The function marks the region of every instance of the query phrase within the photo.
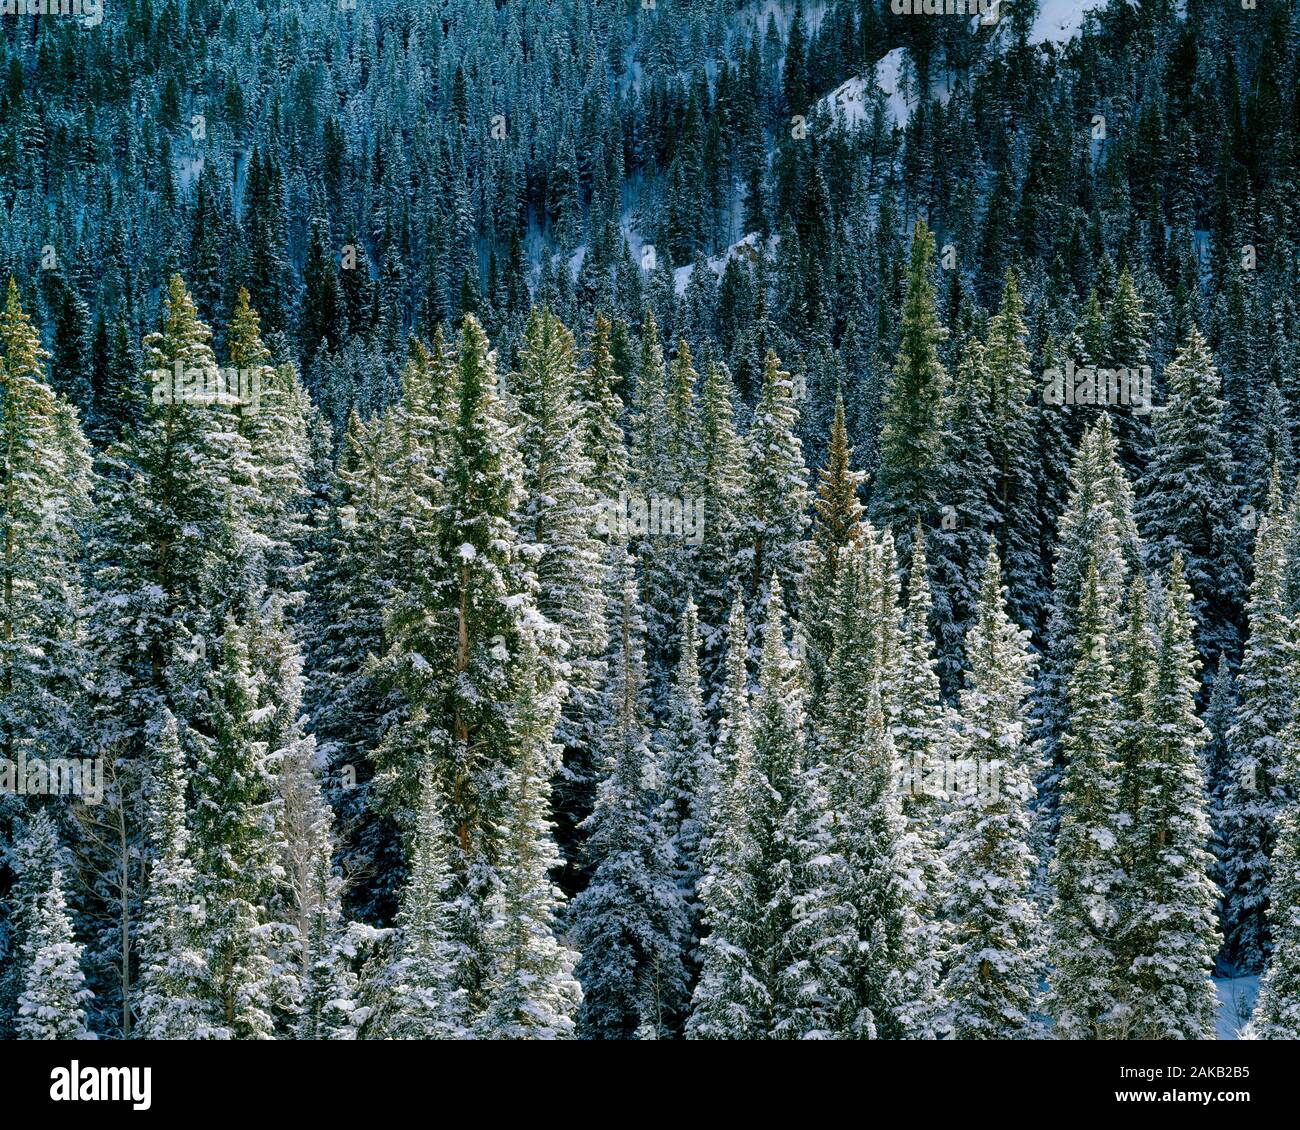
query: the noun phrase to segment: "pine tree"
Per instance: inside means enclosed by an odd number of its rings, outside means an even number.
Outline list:
[[[1274,826],[1279,809],[1290,799],[1281,774],[1280,747],[1294,713],[1292,687],[1300,654],[1285,595],[1286,545],[1290,533],[1278,478],[1275,473],[1266,510],[1256,535],[1253,576],[1248,607],[1249,629],[1238,680],[1240,703],[1237,720],[1228,733],[1231,768],[1224,804],[1225,837],[1223,927],[1227,956],[1243,971],[1262,970],[1270,948],[1267,920]]]
[[[226,335],[230,364],[237,373],[239,432],[247,440],[256,483],[249,516],[253,531],[263,539],[258,546],[258,567],[268,587],[295,596],[304,584],[302,560],[306,535],[305,517],[310,463],[310,427],[315,413],[292,365],[270,366],[270,352],[262,342],[259,315],[250,307],[247,289],[240,288]]]
[[[747,662],[748,646],[742,597],[736,596],[729,619],[726,674],[715,753],[716,781],[711,800],[705,874],[700,883],[701,917],[706,930],[701,944],[701,974],[693,996],[692,1013],[685,1030],[688,1039],[754,1039],[764,1035],[760,1027],[761,991],[750,960],[747,916],[752,908],[750,859],[753,849],[744,789],[753,771],[754,741]]]
[[[559,710],[559,698],[533,633],[526,630],[521,638],[519,685],[510,720],[514,754],[503,820],[505,862],[499,887],[490,901],[485,939],[491,959],[486,985],[486,1006],[475,1028],[484,1038],[529,1039],[567,1038],[574,1033],[574,1015],[583,993],[573,974],[578,955],[555,936],[561,896],[548,874],[559,861],[549,817],[550,781],[559,763],[560,752],[552,737]]]
[[[15,827],[12,842],[6,853],[7,866],[13,877],[3,904],[5,912],[4,931],[5,962],[0,971],[0,1035],[11,1039],[17,1014],[19,996],[24,990],[27,968],[24,955],[40,903],[51,885],[54,870],[62,865],[57,828],[48,808],[43,807],[36,810],[26,822]]]
[[[882,673],[875,662],[878,600],[874,544],[847,547],[840,565],[833,609],[835,627],[826,696],[815,723],[822,732],[819,747],[830,805],[828,903],[831,908],[828,1007],[831,1031],[844,1038],[900,1038],[906,1031],[915,974],[917,911],[908,878],[912,863],[894,773],[895,751],[882,698]]]
[[[258,650],[267,706],[273,711],[267,733],[268,765],[276,777],[284,889],[272,908],[276,916],[292,927],[293,955],[297,958],[296,1035],[307,1039],[352,1038],[356,983],[348,961],[341,903],[342,880],[334,864],[333,814],[326,801],[317,772],[317,749],[314,736],[305,733],[302,709],[302,660],[285,618],[282,596],[272,595],[264,611]]]
[[[863,536],[863,507],[857,495],[865,475],[852,469],[853,452],[848,442],[842,398],[837,397],[826,466],[821,469],[814,507],[814,523],[801,586],[800,621],[804,634],[810,686],[809,712],[815,716],[828,678],[827,669],[835,628],[833,608],[839,560],[845,548],[856,544]]]
[[[794,402],[790,374],[782,370],[774,352],[768,351],[764,363],[761,391],[747,439],[751,475],[745,510],[745,545],[737,560],[750,608],[755,610],[765,604],[768,582],[775,576],[785,592],[794,593],[804,566],[802,541],[808,522],[810,495],[797,428],[798,411]]]
[[[247,440],[240,435],[234,400],[221,385],[209,333],[180,277],[173,275],[165,288],[158,330],[144,338],[143,365],[153,391],[140,422],[104,453],[96,486],[97,521],[91,536],[87,633],[95,661],[92,706],[97,750],[113,768],[114,786],[93,814],[100,831],[84,849],[95,892],[89,910],[104,932],[94,955],[113,964],[96,982],[97,1001],[103,1009],[122,1009],[124,1034],[130,1018],[130,948],[143,883],[137,881],[145,828],[145,776],[151,757],[149,731],[168,710],[176,717],[183,747],[190,751],[190,731],[210,734],[215,670],[223,658],[220,642],[229,623],[245,620],[256,599],[258,554],[250,516],[258,509],[256,470]]]
[[[948,1024],[954,1038],[1029,1038],[1035,1029],[1032,1013],[1038,985],[1040,951],[1037,910],[1029,894],[1033,857],[1029,841],[1036,745],[1030,738],[1027,701],[1033,661],[1025,634],[1007,616],[996,547],[990,547],[976,621],[966,641],[967,682],[960,699],[962,754],[983,777],[982,787],[961,792],[946,823],[947,863],[951,878],[944,903],[951,924],[943,989],[950,1006]]]
[[[1121,876],[1118,863],[1116,773],[1112,757],[1117,735],[1116,707],[1110,690],[1115,678],[1098,594],[1099,584],[1095,563],[1089,563],[1083,582],[1074,668],[1069,687],[1070,723],[1062,742],[1065,764],[1060,793],[1060,820],[1050,872],[1055,895],[1049,918],[1050,995],[1047,1003],[1060,1039],[1104,1039],[1110,1031],[1117,960],[1114,937],[1118,923]]]
[[[675,883],[673,846],[662,820],[674,814],[676,796],[669,792],[662,813],[654,811],[656,759],[650,745],[642,616],[630,567],[625,564],[609,602],[609,671],[601,711],[604,722],[598,745],[605,769],[592,815],[586,823],[586,850],[594,867],[591,881],[575,900],[570,911],[581,956],[576,969],[584,994],[578,1017],[579,1033],[587,1038],[628,1039],[641,1034],[670,1035],[684,1007],[688,985],[683,957],[689,938],[683,890]]]
[[[990,377],[983,345],[974,336],[965,342],[956,372],[952,406],[945,433],[942,494],[948,508],[933,534],[935,624],[941,678],[945,691],[958,689],[963,663],[961,641],[973,620],[989,539],[998,527],[1000,511],[995,487],[997,478],[992,431]]]
[[[1126,267],[1120,272],[1115,291],[1106,308],[1104,333],[1105,343],[1095,363],[1134,371],[1149,362],[1150,340],[1148,325],[1153,317],[1145,308],[1129,271]],[[1126,472],[1135,477],[1145,461],[1151,441],[1151,429],[1144,416],[1120,407],[1110,413],[1114,417],[1119,455]]]
[[[1297,766],[1298,732],[1294,718],[1287,733],[1283,755],[1283,775],[1292,791],[1292,799],[1277,819],[1275,848],[1271,860],[1273,875],[1269,920],[1273,949],[1267,969],[1262,979],[1251,1020],[1242,1034],[1243,1038],[1292,1040],[1300,1034],[1300,798],[1300,770]]]
[[[51,391],[45,380],[45,354],[36,330],[22,309],[17,285],[11,278],[0,323],[0,421],[5,457],[0,476],[0,667],[0,756],[16,763],[20,752],[28,758],[66,757],[83,742],[84,677],[87,661],[79,621],[83,609],[79,566],[82,527],[89,512],[89,452],[74,409]]]
[[[700,677],[698,615],[694,601],[689,596],[683,616],[679,660],[668,703],[667,717],[658,739],[660,747],[656,757],[659,768],[661,801],[660,817],[672,852],[674,876],[682,898],[685,921],[684,945],[689,969],[694,972],[696,964],[695,951],[699,938],[698,885],[704,870],[704,853],[715,774],[714,758],[710,745]]]
[[[933,607],[924,539],[918,530],[913,536],[907,586],[908,598],[898,645],[897,671],[891,676],[886,706],[909,841],[907,849],[916,870],[909,896],[920,919],[910,934],[913,953],[910,975],[908,1025],[912,1031],[930,1037],[937,1018],[942,936],[942,893],[948,882],[942,849],[942,826],[949,804],[946,785],[956,723],[953,711],[942,700],[934,640],[930,627]]]
[[[760,1033],[767,1038],[780,1033],[800,1039],[805,1032],[786,1030],[795,1022],[800,1003],[784,974],[797,957],[791,946],[799,887],[801,815],[799,796],[805,749],[804,695],[797,666],[785,639],[786,619],[780,579],[771,579],[765,619],[757,695],[753,707],[753,755],[748,779],[737,783],[748,815],[750,848],[747,864],[750,900],[745,938],[755,986],[757,1010],[755,1014]]]
[[[196,800],[193,830],[199,895],[204,909],[201,943],[207,974],[203,996],[229,1039],[274,1039],[279,991],[268,913],[280,867],[281,835],[264,727],[275,706],[266,702],[255,660],[261,641],[255,626],[241,627],[231,620],[221,640],[219,667],[209,676],[211,713],[190,733],[196,749],[192,782]]]
[[[728,636],[726,626],[736,588],[741,582],[737,561],[745,539],[744,515],[751,483],[744,442],[736,427],[733,383],[727,368],[716,361],[707,367],[700,397],[699,426],[702,453],[698,478],[704,518],[703,542],[696,550],[694,597],[699,607],[702,679],[707,703],[711,710],[724,680],[725,652]]]
[[[85,978],[81,968],[84,947],[75,941],[64,895],[62,873],[57,867],[53,872],[49,889],[35,910],[21,956],[25,974],[24,990],[18,999],[17,1035],[19,1039],[44,1040],[94,1039],[95,1035],[87,1030],[85,1007],[92,995],[84,986]]]
[[[397,957],[385,974],[382,1014],[376,1026],[388,1038],[409,1039],[451,1038],[463,1032],[464,992],[454,987],[452,947],[449,940],[450,911],[448,900],[450,877],[446,829],[441,818],[438,791],[432,774],[426,772],[418,813],[411,864],[396,921]]]
[[[556,737],[564,747],[564,778],[579,781],[592,773],[592,739],[586,719],[601,676],[600,662],[605,642],[604,619],[592,596],[604,588],[607,568],[602,547],[596,536],[597,500],[591,488],[592,471],[582,444],[582,408],[574,399],[575,346],[571,333],[548,311],[533,312],[527,324],[521,348],[519,370],[510,381],[517,417],[516,432],[523,473],[524,501],[514,524],[535,567],[538,610],[558,627],[564,644],[563,671],[568,692]],[[563,807],[562,843],[573,851],[574,825],[588,814]],[[603,457],[617,459],[608,450]]]
[[[937,348],[947,335],[937,316],[931,272],[935,241],[924,221],[917,220],[909,261],[899,343],[891,385],[887,394],[880,443],[880,470],[872,491],[871,512],[874,521],[908,538],[915,523],[932,524],[938,512],[943,456],[943,416],[947,376]]]
[[[150,799],[150,841],[153,853],[140,930],[140,971],[137,1002],[138,1020],[135,1035],[147,1039],[202,1039],[225,1034],[215,1024],[203,994],[207,971],[201,944],[197,880],[190,849],[186,799],[188,776],[175,718],[168,711],[157,731],[153,794]]]
[[[1133,518],[1131,489],[1117,461],[1115,443],[1106,418],[1083,435],[1072,466],[1069,503],[1060,520],[1051,607],[1048,612],[1044,660],[1039,682],[1039,732],[1047,766],[1038,783],[1037,838],[1041,855],[1046,858],[1055,835],[1059,783],[1065,764],[1060,738],[1067,730],[1070,713],[1068,683],[1078,656],[1079,603],[1084,592],[1084,580],[1090,567],[1096,569],[1098,608],[1107,638],[1117,635],[1128,577],[1139,567],[1139,543]]]
[[[455,378],[455,402],[444,483],[435,487],[434,467],[428,468],[430,494],[437,510],[410,550],[413,567],[403,598],[385,614],[384,680],[397,692],[400,722],[391,727],[374,753],[379,804],[393,817],[409,828],[417,798],[412,795],[420,764],[432,764],[439,776],[452,845],[451,935],[456,954],[457,986],[465,990],[470,1017],[480,1016],[488,1004],[488,978],[492,975],[491,906],[506,879],[502,869],[507,833],[506,816],[514,810],[508,768],[517,755],[512,721],[523,668],[522,638],[537,615],[533,601],[534,579],[524,563],[512,520],[522,496],[522,467],[496,386],[494,367],[482,329],[473,317],[465,318]],[[548,626],[539,647],[546,672],[555,680],[556,632]]]
[[[1011,601],[1010,613],[1019,623],[1036,624],[1042,604],[1043,577],[1039,553],[1038,468],[1034,460],[1033,409],[1030,399],[1033,386],[1022,301],[1015,271],[1008,268],[999,310],[989,321],[988,338],[983,357],[989,375],[990,405],[990,452],[995,470],[995,492],[999,523],[997,532]]]
[[[1200,662],[1195,649],[1191,590],[1183,574],[1181,557],[1175,554],[1163,603],[1151,710],[1152,736],[1147,748],[1150,757],[1141,768],[1142,791],[1134,817],[1137,849],[1125,885],[1124,926],[1126,956],[1133,955],[1125,979],[1131,979],[1132,1005],[1125,1019],[1126,1035],[1142,1039],[1214,1039],[1217,996],[1210,977],[1219,940],[1215,922],[1216,891],[1210,879],[1209,826],[1206,792],[1197,753],[1209,735],[1195,710]]]
[[[1245,581],[1234,462],[1223,431],[1224,404],[1219,394],[1219,376],[1204,340],[1194,327],[1186,343],[1163,373],[1170,401],[1156,419],[1154,451],[1138,486],[1137,518],[1143,535],[1147,568],[1160,571],[1168,570],[1175,552],[1182,555],[1195,602],[1199,646],[1206,662],[1215,662],[1220,653],[1236,654]]]

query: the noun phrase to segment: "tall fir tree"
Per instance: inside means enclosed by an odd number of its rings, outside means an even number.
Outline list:
[[[1033,855],[1029,841],[1037,748],[1029,733],[1028,698],[1034,661],[1025,632],[1009,620],[996,547],[990,547],[976,621],[966,642],[967,681],[960,698],[962,756],[973,763],[979,787],[963,790],[946,823],[946,859],[951,878],[944,902],[950,923],[943,991],[949,1003],[948,1027],[954,1038],[1028,1039],[1037,1031],[1034,1016],[1041,961],[1038,915],[1031,893]]]
[[[1279,810],[1290,799],[1279,758],[1283,740],[1294,713],[1293,686],[1300,657],[1300,645],[1286,601],[1285,582],[1289,516],[1283,506],[1279,479],[1275,472],[1267,508],[1256,535],[1253,575],[1247,612],[1249,628],[1238,680],[1240,703],[1236,721],[1227,734],[1232,763],[1224,801],[1223,922],[1226,955],[1239,969],[1262,971],[1270,949],[1267,918],[1274,826]]]
[[[208,970],[202,946],[197,897],[198,886],[187,819],[188,774],[175,717],[168,711],[157,725],[149,830],[152,855],[139,938],[140,966],[136,1036],[147,1039],[202,1039],[221,1034],[203,992]]]
[[[92,994],[85,986],[85,977],[81,967],[83,946],[74,940],[71,920],[63,890],[62,872],[57,868],[53,871],[49,889],[36,908],[25,941],[21,959],[25,973],[24,988],[18,999],[16,1034],[19,1039],[40,1040],[82,1040],[95,1038],[86,1024],[86,1007]]]
[[[1237,655],[1241,610],[1245,595],[1245,566],[1236,486],[1237,476],[1231,450],[1223,431],[1224,410],[1218,374],[1204,339],[1194,327],[1187,341],[1164,372],[1169,401],[1157,417],[1151,459],[1138,482],[1137,518],[1143,536],[1145,563],[1153,572],[1169,570],[1174,554],[1181,554],[1194,599],[1200,649],[1206,663],[1215,663],[1220,654]]]
[[[1060,1039],[1105,1039],[1112,1030],[1113,993],[1118,976],[1115,935],[1119,920],[1121,877],[1118,858],[1116,768],[1112,758],[1117,735],[1116,705],[1110,688],[1114,685],[1114,671],[1099,599],[1096,563],[1089,563],[1083,582],[1074,670],[1069,684],[1070,722],[1062,741],[1065,764],[1060,793],[1060,820],[1050,872],[1055,896],[1049,916],[1050,995],[1047,1002]]]
[[[753,771],[754,739],[748,668],[748,646],[743,599],[737,594],[729,618],[726,678],[721,698],[720,720],[715,750],[716,776],[710,811],[705,873],[700,882],[701,918],[706,930],[701,945],[701,974],[694,992],[686,1036],[695,1039],[751,1039],[761,1037],[759,1011],[763,1003],[749,963],[747,918],[752,906],[749,863],[752,850],[747,806],[743,790]]]
[[[651,746],[643,640],[644,626],[634,579],[626,564],[609,599],[609,672],[601,706],[603,725],[598,745],[606,772],[597,792],[596,806],[585,826],[593,871],[590,883],[575,899],[570,912],[581,957],[576,970],[584,990],[578,1018],[579,1033],[587,1038],[620,1039],[671,1034],[684,1008],[688,987],[683,955],[689,940],[683,892],[675,883],[673,847],[655,804],[656,756]]]
[[[887,394],[880,443],[880,470],[872,489],[871,512],[874,522],[892,529],[900,540],[910,539],[912,527],[919,521],[926,527],[934,522],[939,512],[943,450],[943,419],[948,378],[938,350],[948,333],[938,320],[932,277],[934,238],[923,220],[916,221],[906,280],[906,296],[902,310],[899,345],[891,383]]]
[[[1141,793],[1133,816],[1136,848],[1126,876],[1124,908],[1125,957],[1132,960],[1123,974],[1132,992],[1132,1005],[1125,1017],[1126,1037],[1144,1039],[1214,1039],[1217,994],[1210,979],[1220,938],[1215,923],[1216,892],[1209,876],[1212,860],[1208,847],[1210,832],[1205,782],[1197,754],[1209,735],[1195,708],[1200,662],[1194,640],[1193,600],[1179,554],[1175,554],[1163,600],[1150,714],[1152,730],[1146,762],[1140,767]]]

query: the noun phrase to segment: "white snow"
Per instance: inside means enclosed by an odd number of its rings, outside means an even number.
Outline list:
[[[720,277],[723,273],[728,261],[734,257],[743,256],[752,261],[758,257],[761,238],[757,232],[751,232],[719,254],[711,257],[707,261],[708,268]],[[676,293],[681,296],[688,285],[693,269],[693,263],[674,269],[674,284]],[[770,244],[774,245],[779,237],[773,236]]]
[[[855,76],[843,83],[832,92],[820,100],[830,113],[838,119],[842,118],[844,124],[851,128],[867,118],[868,111],[865,79]]]
[[[1079,34],[1086,12],[1095,9],[1105,7],[1106,0],[1039,0],[1038,12],[1028,37],[1029,43],[1065,43]]]
[[[905,126],[916,101],[913,91],[912,73],[905,47],[892,50],[876,63],[874,71],[875,84],[886,95],[886,112],[899,127]],[[853,128],[870,119],[872,91],[863,76],[854,76],[842,83],[833,91],[819,99],[819,107],[849,128]],[[945,102],[950,91],[945,81],[938,84],[941,88],[939,95]]]
[[[877,62],[875,69],[876,83],[886,95],[888,112],[900,127],[906,125],[915,99],[908,96],[910,67],[905,48],[900,47],[892,50]]]
[[[1259,992],[1260,976],[1254,975],[1228,979],[1214,978],[1214,984],[1219,997],[1220,1006],[1216,1022],[1217,1035],[1220,1040],[1236,1040],[1241,1027],[1248,1021]]]

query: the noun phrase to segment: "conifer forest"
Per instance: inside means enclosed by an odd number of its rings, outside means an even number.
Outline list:
[[[1270,0],[0,0],[0,1040],[591,1039],[1296,1040],[1300,1025],[1300,5]]]

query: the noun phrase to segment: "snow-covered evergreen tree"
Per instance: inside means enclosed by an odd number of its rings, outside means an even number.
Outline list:
[[[747,659],[748,649],[743,600],[737,595],[729,618],[726,679],[721,698],[721,715],[715,751],[716,777],[711,799],[705,873],[700,882],[701,918],[706,930],[701,945],[701,975],[693,995],[691,1015],[685,1030],[688,1039],[748,1039],[761,1037],[759,1014],[762,1003],[759,985],[751,969],[748,946],[748,915],[751,911],[750,862],[752,848],[745,788],[753,771],[754,741]]]
[[[704,855],[712,793],[715,786],[715,765],[706,721],[700,675],[698,615],[694,600],[688,597],[680,637],[680,656],[668,703],[666,722],[659,735],[656,759],[661,800],[659,815],[672,852],[674,876],[683,901],[685,932],[683,940],[688,968],[694,973],[699,935],[699,910],[698,887],[704,868]]]
[[[1210,878],[1208,803],[1198,753],[1208,734],[1195,709],[1200,663],[1194,639],[1191,590],[1183,574],[1181,556],[1175,554],[1162,604],[1154,686],[1150,710],[1152,733],[1146,746],[1147,758],[1140,767],[1141,793],[1134,813],[1135,851],[1125,879],[1123,917],[1124,955],[1131,962],[1123,974],[1132,999],[1124,1018],[1125,1036],[1139,1039],[1214,1039],[1217,996],[1209,977],[1219,942],[1215,919],[1216,892]]]
[[[961,755],[974,763],[979,786],[960,793],[946,822],[946,860],[950,876],[944,904],[950,921],[943,992],[949,1003],[948,1026],[954,1038],[1028,1038],[1035,1034],[1034,1006],[1038,991],[1041,950],[1038,916],[1030,891],[1033,856],[1030,846],[1030,813],[1037,748],[1031,737],[1027,702],[1034,661],[1025,634],[1008,617],[996,548],[990,547],[976,621],[966,641],[967,683],[960,696]]]
[[[1222,864],[1224,890],[1223,925],[1227,955],[1239,968],[1255,971],[1263,969],[1270,949],[1267,919],[1274,825],[1279,811],[1290,798],[1280,762],[1282,743],[1295,710],[1293,689],[1300,649],[1286,600],[1285,581],[1289,516],[1282,503],[1280,481],[1275,473],[1265,515],[1261,518],[1254,551],[1254,567],[1248,606],[1249,629],[1238,679],[1240,703],[1236,722],[1228,732],[1231,766],[1224,802],[1225,855]]]
[[[840,563],[833,616],[835,626],[825,701],[815,722],[822,733],[819,749],[829,803],[828,847],[831,857],[827,883],[830,909],[828,1011],[832,1033],[845,1038],[899,1038],[907,1033],[914,982],[918,921],[910,850],[895,777],[895,751],[882,698],[881,672],[875,661],[879,578],[874,544],[849,546]]]
[[[937,350],[948,333],[938,320],[931,274],[935,246],[934,238],[923,220],[916,221],[907,273],[898,352],[887,397],[880,443],[880,471],[872,490],[871,513],[874,521],[895,531],[898,537],[909,538],[916,521],[926,527],[935,521],[940,503],[944,405],[948,377]]]
[[[804,637],[810,687],[809,713],[816,713],[828,676],[827,670],[835,627],[833,613],[839,560],[845,547],[853,545],[863,536],[863,506],[857,495],[865,475],[852,469],[853,452],[848,441],[842,397],[837,399],[826,464],[819,473],[819,482],[814,504],[814,523],[801,589],[800,622]]]
[[[1121,880],[1118,857],[1116,768],[1112,759],[1117,735],[1116,705],[1113,696],[1114,672],[1098,595],[1099,584],[1095,563],[1088,563],[1080,606],[1074,671],[1069,685],[1070,723],[1062,741],[1065,763],[1060,796],[1060,820],[1050,874],[1055,895],[1049,918],[1050,995],[1047,1002],[1060,1039],[1104,1039],[1111,1031],[1113,996],[1118,976],[1114,937],[1119,920]]]
[[[1199,645],[1207,663],[1225,651],[1232,656],[1237,650],[1240,612],[1245,593],[1245,574],[1234,460],[1223,429],[1224,404],[1219,394],[1219,376],[1204,340],[1195,328],[1163,374],[1169,393],[1168,403],[1156,417],[1152,457],[1138,483],[1137,517],[1143,536],[1145,563],[1151,571],[1168,571],[1175,553],[1181,554],[1194,598]]]
[[[764,606],[771,577],[779,580],[783,592],[794,594],[803,569],[803,538],[808,524],[810,496],[807,486],[808,477],[797,432],[798,409],[795,404],[790,374],[781,369],[777,355],[769,349],[764,361],[761,390],[747,438],[750,478],[744,509],[745,541],[738,558],[741,582],[745,587],[751,613]]]
[[[1274,853],[1271,860],[1273,875],[1269,925],[1273,948],[1249,1024],[1242,1034],[1244,1038],[1293,1040],[1300,1037],[1300,799],[1300,764],[1297,760],[1297,724],[1294,718],[1284,740],[1282,773],[1292,790],[1292,798],[1277,819]]]
[[[669,790],[662,812],[655,809],[656,779],[661,772],[650,744],[642,618],[634,580],[627,565],[616,577],[608,608],[609,668],[601,705],[604,724],[598,739],[606,774],[598,788],[595,808],[585,825],[593,877],[570,907],[575,939],[581,956],[576,969],[584,991],[578,1018],[579,1034],[588,1038],[625,1039],[642,1034],[669,1035],[680,1021],[688,990],[684,953],[690,943],[685,894],[676,882],[674,846],[663,820],[675,817],[677,796]],[[661,783],[671,791],[671,777]]]
[[[148,1039],[200,1039],[225,1036],[202,991],[207,977],[206,959],[201,944],[201,913],[187,817],[188,775],[175,717],[168,712],[157,727],[153,794],[150,799],[150,843],[153,853],[139,934],[140,970],[137,1000],[137,1037]]]
[[[526,630],[520,639],[519,686],[511,714],[511,735],[514,753],[502,818],[504,859],[500,881],[488,905],[489,914],[484,935],[491,961],[486,981],[486,1003],[473,1029],[483,1038],[553,1039],[571,1037],[582,991],[573,973],[578,955],[556,936],[561,897],[549,874],[559,861],[550,820],[550,781],[559,765],[560,751],[552,737],[561,703],[532,630]]]
[[[436,1039],[458,1037],[464,1030],[464,992],[455,986],[453,952],[450,940],[450,875],[446,829],[440,814],[438,787],[435,776],[426,769],[417,818],[412,858],[396,922],[396,958],[384,971],[379,1016],[372,1021],[372,1029],[391,1039]]]
[[[46,1040],[94,1039],[94,1035],[87,1030],[85,1007],[93,994],[84,985],[85,978],[81,966],[84,946],[74,940],[72,926],[63,889],[62,873],[57,867],[52,874],[49,889],[38,903],[28,929],[21,958],[24,971],[24,988],[18,999],[16,1034],[19,1039]]]

